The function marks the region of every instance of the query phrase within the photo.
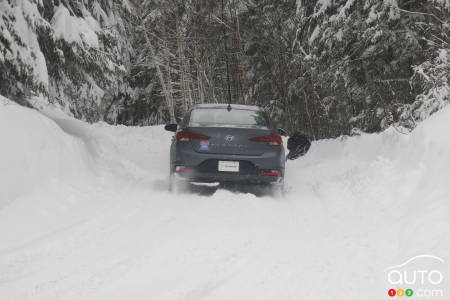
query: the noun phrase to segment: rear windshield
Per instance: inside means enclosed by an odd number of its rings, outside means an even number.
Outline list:
[[[262,128],[269,128],[269,122],[265,113],[261,111],[242,109],[236,109],[234,108],[229,111],[225,108],[197,108],[192,111],[190,117],[189,126],[232,126],[239,127]]]

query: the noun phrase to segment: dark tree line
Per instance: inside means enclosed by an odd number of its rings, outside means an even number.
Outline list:
[[[289,131],[300,130],[317,139],[362,131],[376,132],[395,124],[411,127],[449,102],[450,89],[448,83],[450,71],[449,22],[449,0],[393,0],[389,1],[367,0],[343,0],[329,1],[307,0],[78,0],[21,0],[8,2],[8,10],[0,13],[0,93],[24,104],[34,94],[43,94],[51,102],[60,103],[77,117],[92,122],[100,120],[129,125],[150,125],[178,121],[193,104],[223,102],[260,105],[265,108],[280,125]],[[55,34],[54,21],[55,13],[63,5],[74,19],[93,18],[98,22],[98,48],[82,43],[71,42]],[[40,16],[23,14],[29,26],[30,34],[34,34],[47,64],[48,86],[37,78],[30,62],[38,50],[27,46],[19,35],[15,24],[20,1],[29,2],[36,6]]]
[[[435,61],[434,66],[440,65],[441,75],[431,81],[417,68],[426,62],[431,65],[438,55],[448,54],[449,8],[443,1],[392,1],[392,5],[373,0],[359,1],[333,1],[325,8],[318,1],[272,0],[251,1],[237,0],[206,1],[196,0],[148,0],[140,3],[138,17],[139,65],[146,84],[153,84],[151,94],[140,95],[151,105],[158,102],[158,109],[150,113],[160,115],[160,121],[180,118],[192,104],[207,102],[226,102],[261,105],[267,109],[281,125],[291,131],[299,128],[315,138],[331,137],[351,133],[356,129],[371,132],[379,131],[396,122],[413,118],[411,111],[409,117],[405,113],[417,99],[431,88],[448,78],[448,64],[443,66],[441,61]]]

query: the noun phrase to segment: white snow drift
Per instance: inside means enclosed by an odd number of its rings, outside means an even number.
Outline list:
[[[392,128],[383,133],[315,142],[307,156],[287,164],[288,195],[282,199],[234,193],[220,189],[210,197],[193,194],[174,195],[167,192],[169,135],[161,126],[137,128],[102,124],[91,125],[48,111],[44,113],[21,107],[1,97],[0,105],[0,299],[330,299],[384,299],[390,286],[383,270],[419,254],[433,254],[446,260],[442,271],[449,275],[450,231],[450,186],[447,181],[450,176],[450,106],[435,114],[410,134],[404,136]],[[444,278],[441,289],[450,294],[450,278]]]

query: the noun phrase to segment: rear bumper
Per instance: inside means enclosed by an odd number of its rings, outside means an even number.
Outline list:
[[[272,151],[267,151],[260,155],[245,155],[225,154],[203,153],[196,152],[192,150],[191,146],[185,145],[177,145],[181,147],[172,148],[171,163],[171,173],[176,174],[179,178],[190,181],[207,183],[214,182],[261,183],[277,183],[282,182],[284,175],[285,162],[284,147],[272,148]],[[218,172],[218,160],[236,161],[240,162],[239,172]],[[179,172],[175,171],[177,166],[182,166],[188,171]],[[280,175],[261,175],[271,173],[271,170],[278,170]]]
[[[277,183],[282,182],[284,175],[284,165],[277,164],[278,160],[263,160],[264,164],[260,163],[260,160],[247,160],[242,157],[233,157],[234,159],[225,158],[222,156],[219,158],[209,158],[202,161],[197,165],[193,165],[180,161],[176,162],[172,167],[172,172],[179,178],[190,181],[207,183],[214,182],[220,182],[253,183],[257,184],[264,183]],[[222,172],[218,170],[218,165],[220,160],[230,160],[239,162],[239,172]]]
[[[283,171],[281,171],[281,174],[277,176],[273,176],[271,175],[267,176],[244,174],[229,173],[225,172],[215,173],[193,172],[174,172],[177,179],[182,180],[193,182],[206,183],[212,183],[216,182],[223,183],[234,183],[257,184],[278,184],[283,182]]]

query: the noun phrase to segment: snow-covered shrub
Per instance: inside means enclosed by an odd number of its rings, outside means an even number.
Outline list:
[[[411,80],[411,84],[419,85],[424,92],[418,95],[413,103],[405,106],[401,108],[401,117],[400,124],[409,128],[414,128],[418,122],[422,121],[446,105],[450,103],[450,88],[449,84],[450,72],[450,49],[440,49],[434,59],[428,60],[421,64],[414,67],[414,74]]]

